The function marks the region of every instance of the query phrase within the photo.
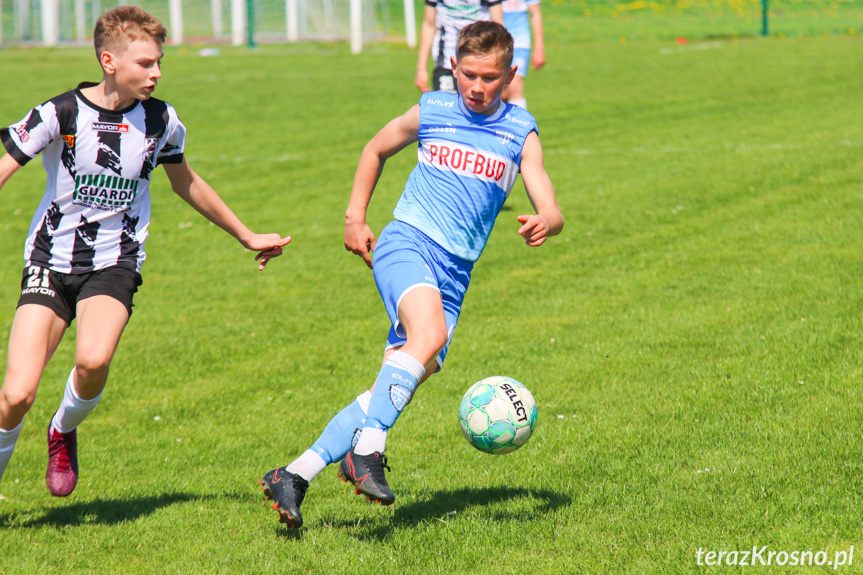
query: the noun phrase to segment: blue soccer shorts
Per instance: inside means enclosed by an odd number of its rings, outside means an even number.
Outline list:
[[[443,365],[459,316],[463,300],[469,284],[473,263],[452,255],[416,228],[398,220],[388,224],[381,233],[374,250],[373,270],[377,287],[392,324],[387,339],[386,349],[404,345],[407,341],[405,332],[399,321],[398,306],[404,296],[412,290],[421,287],[430,287],[438,291],[441,295],[448,332],[447,342],[436,358],[439,370]]]
[[[527,48],[516,48],[513,52],[512,66],[517,66],[516,75],[523,77],[527,77],[531,54],[531,49]]]

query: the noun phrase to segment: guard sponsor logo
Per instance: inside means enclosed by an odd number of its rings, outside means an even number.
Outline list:
[[[460,176],[478,179],[495,184],[507,192],[512,188],[518,173],[518,166],[509,158],[492,153],[488,151],[456,143],[438,140],[438,141],[425,141],[418,151],[418,158],[420,162],[440,170],[454,172]]]
[[[390,387],[390,398],[395,408],[400,412],[404,409],[411,397],[412,393],[409,388],[398,384],[392,384]]]
[[[73,203],[79,205],[91,208],[114,212],[124,212],[129,210],[137,195],[138,181],[105,174],[101,175],[75,175],[75,189],[73,195]]]
[[[129,132],[129,125],[127,124],[114,123],[102,122],[94,122],[92,125],[92,129],[97,132],[127,133]]]
[[[29,141],[30,137],[29,133],[24,125],[18,125],[15,130],[23,144]]]
[[[470,15],[469,21],[474,21],[478,19],[476,16],[480,11],[482,7],[478,5],[474,6],[469,3],[464,2],[460,3],[452,3],[452,5],[444,5],[446,12],[455,13],[461,12],[463,14]]]
[[[73,135],[64,135],[63,138],[70,149],[74,149],[75,143],[75,136]]]

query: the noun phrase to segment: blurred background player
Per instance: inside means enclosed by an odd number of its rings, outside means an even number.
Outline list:
[[[459,33],[465,26],[476,21],[489,20],[503,24],[503,14],[500,0],[426,0],[420,38],[417,68],[415,84],[422,92],[429,91],[428,61],[430,54],[434,64],[431,89],[455,93],[456,89],[453,78],[451,59],[455,58],[456,46]]]
[[[150,174],[162,163],[175,193],[248,249],[258,251],[259,270],[291,240],[276,234],[254,234],[230,210],[211,187],[191,169],[184,155],[186,129],[172,106],[151,96],[161,75],[162,46],[167,32],[160,22],[136,6],[124,6],[103,14],[95,24],[94,43],[103,74],[101,83],[84,83],[32,109],[21,122],[0,131],[0,139],[8,154],[0,158],[0,189],[20,167],[41,153],[48,180],[44,196],[34,216],[25,245],[25,264],[20,297],[10,333],[5,377],[0,392],[0,479],[8,464],[28,412],[32,406],[43,371],[73,319],[77,318],[75,364],[67,378],[63,400],[48,426],[49,459],[45,482],[53,496],[68,496],[78,483],[77,427],[97,405],[107,380],[110,363],[132,311],[133,296],[142,282],[141,275],[150,218]]]
[[[387,433],[422,382],[442,368],[469,283],[473,266],[483,251],[497,217],[520,172],[535,214],[517,216],[518,232],[528,246],[536,247],[561,231],[564,222],[546,169],[535,120],[526,110],[501,102],[502,89],[512,80],[512,37],[502,25],[482,20],[465,27],[459,36],[456,57],[452,61],[458,93],[426,92],[418,104],[383,127],[365,147],[360,159],[345,220],[344,247],[362,258],[370,268],[391,322],[383,364],[373,386],[331,419],[315,443],[288,466],[271,470],[260,481],[267,499],[273,499],[281,521],[294,528],[302,526],[301,506],[310,481],[331,463],[341,460],[338,474],[369,499],[389,506],[396,499],[385,477]],[[384,228],[378,241],[366,222],[367,209],[386,160],[417,141],[419,162],[410,175],[394,212],[395,220]]]
[[[528,71],[528,66],[532,63],[534,69],[538,70],[542,68],[545,62],[543,25],[540,7],[540,0],[504,0],[502,4],[504,24],[513,37],[514,41],[514,48],[513,65],[517,67],[516,75],[504,94],[504,100],[512,104],[527,109],[527,103],[524,93],[524,84]],[[531,51],[531,29],[533,40],[533,48]]]

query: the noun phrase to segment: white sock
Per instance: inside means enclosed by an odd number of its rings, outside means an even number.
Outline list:
[[[1,479],[10,460],[23,425],[23,420],[17,427],[8,431],[0,428],[0,479]]]
[[[356,400],[364,413],[367,414],[370,403],[371,397],[371,391],[367,389],[364,393],[357,396]]]
[[[418,361],[407,353],[397,350],[390,355],[387,359],[386,362],[394,366],[409,372],[417,381],[421,380],[425,372],[424,366]]]
[[[67,380],[63,399],[59,408],[52,419],[52,428],[60,433],[68,433],[76,428],[90,413],[96,406],[99,401],[101,394],[95,398],[89,400],[85,400],[78,397],[74,390],[73,379],[75,368],[73,368]]]
[[[513,98],[508,101],[508,103],[513,105],[518,106],[526,110],[527,110],[527,103],[526,98]]]
[[[362,431],[354,451],[358,455],[369,455],[375,452],[382,452],[385,450],[387,431],[369,427],[365,427]]]
[[[315,451],[309,449],[287,466],[286,470],[291,473],[298,475],[308,482],[310,482],[321,472],[326,468],[327,464]]]

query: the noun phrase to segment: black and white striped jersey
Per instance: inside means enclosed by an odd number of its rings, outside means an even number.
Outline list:
[[[100,108],[86,99],[80,90],[96,84],[83,82],[74,90],[62,94],[32,109],[22,121],[0,130],[0,140],[9,154],[22,166],[41,152],[47,176],[45,193],[31,223],[24,254],[26,264],[46,268],[64,273],[80,274],[119,265],[139,272],[146,256],[144,246],[150,221],[150,173],[160,163],[180,163],[183,159],[186,131],[173,106],[154,98],[136,102],[126,109],[113,111]]]
[[[455,57],[458,36],[461,30],[469,24],[482,20],[491,20],[489,7],[501,4],[502,0],[425,0],[425,5],[434,7],[436,11],[436,31],[432,46],[431,56],[436,68],[444,68],[449,69],[451,66],[450,57]]]

